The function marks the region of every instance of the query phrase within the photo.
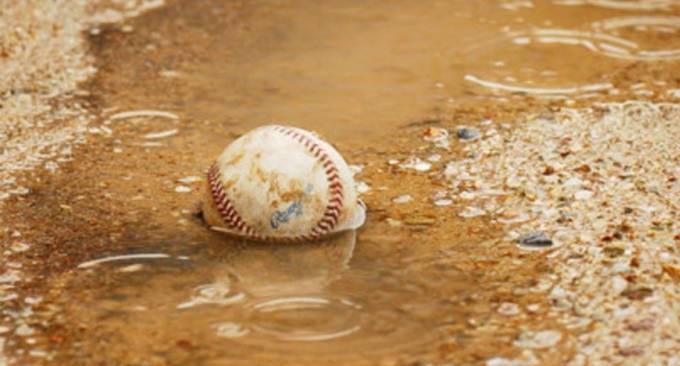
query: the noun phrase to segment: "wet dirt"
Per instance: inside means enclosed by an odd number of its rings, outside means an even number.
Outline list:
[[[482,364],[492,357],[521,357],[513,343],[524,329],[554,329],[569,333],[553,318],[538,279],[551,272],[544,259],[550,252],[528,252],[503,239],[508,226],[482,218],[464,219],[457,215],[465,202],[439,207],[433,204],[435,192],[445,187],[437,173],[446,161],[464,158],[463,144],[454,140],[449,151],[422,142],[423,129],[434,126],[450,129],[488,119],[517,125],[524,117],[564,105],[574,106],[632,98],[671,100],[670,90],[680,87],[674,50],[680,49],[678,9],[622,9],[593,5],[568,6],[554,3],[437,1],[384,3],[375,1],[359,3],[340,1],[175,2],[123,24],[114,24],[88,35],[99,72],[88,84],[87,106],[100,116],[89,143],[77,149],[77,159],[54,176],[44,172],[29,184],[30,193],[10,199],[4,218],[13,229],[1,237],[6,244],[30,243],[30,250],[8,254],[6,261],[22,271],[21,297],[4,301],[5,312],[30,312],[26,324],[33,333],[10,337],[4,348],[20,364],[91,365],[224,365],[255,364],[318,365]],[[238,242],[208,231],[196,214],[207,168],[228,142],[255,127],[272,121],[320,131],[352,163],[364,167],[356,178],[372,187],[364,194],[369,217],[363,229],[322,243],[280,246]],[[536,355],[540,364],[563,364],[574,355],[573,343],[567,337]],[[406,160],[416,151],[442,156],[428,173],[398,168],[390,159]],[[151,117],[114,118],[118,112],[153,109],[174,114]],[[515,304],[521,315],[508,317],[501,304]],[[394,203],[395,196],[411,195],[410,203]]]

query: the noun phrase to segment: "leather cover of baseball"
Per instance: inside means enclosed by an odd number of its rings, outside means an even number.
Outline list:
[[[334,148],[315,134],[300,128],[272,125],[256,128],[237,139],[226,148],[209,170],[202,208],[205,221],[215,230],[247,239],[267,241],[304,241],[315,240],[335,233],[360,227],[365,220],[365,207],[358,199],[354,179],[346,162]]]

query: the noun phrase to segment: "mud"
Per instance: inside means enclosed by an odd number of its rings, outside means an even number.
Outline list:
[[[62,165],[56,174],[40,168],[24,183],[28,190],[6,199],[2,236],[4,277],[3,302],[4,346],[8,364],[111,365],[334,364],[565,364],[577,355],[576,339],[591,328],[568,329],[559,322],[543,284],[553,274],[548,251],[523,251],[506,238],[509,227],[488,217],[461,218],[466,201],[454,198],[450,205],[437,206],[438,191],[450,188],[440,173],[449,161],[464,160],[470,153],[454,135],[458,126],[480,126],[485,119],[512,131],[526,121],[565,106],[580,108],[603,102],[631,100],[674,101],[680,84],[673,50],[680,49],[677,5],[668,2],[651,9],[634,7],[632,2],[588,2],[571,6],[550,2],[398,2],[388,6],[381,2],[173,2],[139,17],[85,32],[98,72],[80,87],[89,93],[80,100],[97,119],[89,125],[88,142],[73,151],[74,161]],[[368,221],[360,231],[318,244],[275,246],[234,241],[207,230],[197,214],[207,168],[229,142],[252,128],[272,121],[320,131],[351,163],[361,167],[356,179],[367,184]],[[547,347],[517,347],[523,333],[544,330],[562,334]],[[451,131],[448,150],[422,140],[433,126]],[[432,157],[428,171],[408,168],[405,162],[415,156]],[[604,20],[624,17],[637,26],[618,30]],[[131,255],[99,264],[87,261]],[[406,204],[394,199],[405,194],[412,198]],[[607,5],[628,3],[627,10]],[[11,272],[21,279],[4,281]],[[141,110],[149,113],[115,114]]]

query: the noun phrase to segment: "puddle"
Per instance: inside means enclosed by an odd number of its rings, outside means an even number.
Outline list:
[[[539,2],[525,1],[526,6],[505,6],[512,2],[486,2],[475,4],[462,1],[401,2],[391,10],[376,2],[357,4],[339,0],[328,3],[258,2],[242,11],[211,3],[198,6],[171,5],[161,16],[149,16],[149,31],[133,31],[137,48],[123,51],[127,66],[109,65],[104,88],[128,88],[132,95],[146,95],[147,99],[135,100],[118,95],[108,102],[143,109],[158,102],[182,115],[183,120],[212,125],[216,141],[221,129],[242,133],[263,123],[293,123],[301,128],[315,129],[336,142],[359,146],[378,142],[397,127],[464,106],[478,106],[489,100],[504,102],[509,98],[570,99],[604,100],[629,95],[618,75],[631,61],[672,61],[678,57],[678,18],[672,15],[673,2],[599,1]],[[232,44],[233,33],[224,30],[240,17],[253,19],[242,32],[256,34],[244,48]],[[116,45],[120,35],[106,32],[92,37],[92,41]],[[149,95],[148,89],[156,87],[172,90],[172,96]],[[151,136],[176,134],[172,129],[143,131]],[[145,84],[131,84],[124,80],[141,77]],[[648,14],[652,10],[667,10],[669,14]],[[627,11],[638,7],[641,15]],[[188,133],[179,128],[179,136]]]
[[[360,362],[392,356],[396,346],[400,356],[416,355],[441,340],[441,327],[453,325],[465,328],[467,319],[457,301],[470,295],[465,283],[480,275],[451,269],[437,269],[446,258],[409,264],[399,257],[383,252],[383,260],[365,257],[353,262],[357,245],[370,245],[370,241],[357,243],[356,233],[350,232],[322,243],[278,246],[249,243],[231,243],[218,235],[187,253],[187,247],[181,243],[165,243],[163,248],[186,252],[182,255],[138,254],[109,256],[79,264],[80,269],[68,286],[84,300],[69,304],[67,314],[74,314],[83,324],[92,321],[91,336],[98,338],[108,334],[136,341],[126,344],[125,351],[142,354],[160,344],[192,348],[192,357],[208,364],[228,364],[237,360],[252,362],[279,361],[312,362],[320,357]],[[100,349],[108,354],[113,350]]]
[[[9,272],[7,281],[45,299],[39,304],[25,304],[13,291],[5,314],[33,318],[30,337],[15,332],[0,344],[24,364],[217,365],[256,364],[305,365],[522,364],[566,364],[574,353],[575,338],[588,329],[567,330],[557,321],[548,296],[555,279],[546,263],[553,247],[530,252],[503,238],[516,225],[530,225],[535,216],[501,210],[506,193],[492,186],[473,186],[475,146],[501,140],[498,130],[512,131],[531,113],[541,114],[552,108],[614,100],[674,98],[680,88],[675,76],[679,32],[675,4],[667,1],[398,1],[393,3],[335,1],[173,2],[132,21],[106,26],[88,34],[99,72],[87,85],[101,118],[87,130],[96,137],[79,152],[81,159],[57,176],[43,177],[8,208],[8,222],[15,223],[27,248],[21,263],[21,281]],[[323,243],[295,245],[263,245],[232,241],[205,229],[194,215],[208,166],[230,140],[264,123],[292,124],[321,132],[357,169],[369,214],[364,228]],[[470,174],[446,168],[468,163]],[[486,195],[493,204],[471,201]]]

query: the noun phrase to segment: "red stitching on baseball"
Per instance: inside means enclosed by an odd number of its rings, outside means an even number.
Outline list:
[[[215,162],[210,168],[207,175],[208,180],[213,199],[218,210],[224,222],[229,228],[237,230],[247,235],[254,235],[254,230],[245,223],[235,209],[232,203],[227,196],[219,176],[219,170]]]
[[[328,204],[323,215],[314,227],[310,230],[310,234],[302,235],[301,238],[306,239],[317,239],[322,236],[328,234],[336,226],[339,219],[340,211],[343,205],[343,185],[338,174],[339,171],[324,149],[312,139],[297,131],[283,126],[276,126],[275,130],[280,132],[285,135],[293,137],[304,145],[310,153],[320,161],[325,170],[329,193],[329,197]]]

